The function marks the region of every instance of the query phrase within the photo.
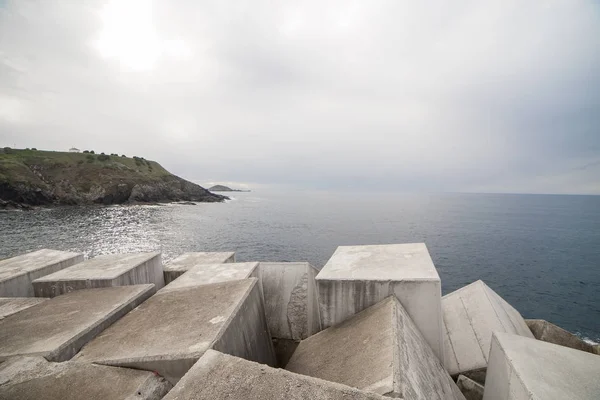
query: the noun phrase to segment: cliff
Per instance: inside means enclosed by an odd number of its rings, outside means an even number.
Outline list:
[[[0,206],[80,205],[93,204],[117,204],[143,202],[169,202],[178,201],[221,202],[228,197],[211,193],[202,187],[171,174],[158,163],[137,157],[133,158],[115,155],[58,152],[29,150],[17,150],[5,148],[0,150]]]

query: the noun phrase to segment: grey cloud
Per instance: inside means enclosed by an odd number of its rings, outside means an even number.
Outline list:
[[[179,58],[158,47],[146,54],[147,25],[139,25],[150,3],[140,0],[120,0],[135,5],[123,21],[132,32],[142,33],[127,56],[103,57],[96,45],[103,28],[103,2],[7,2],[0,10],[0,142],[26,147],[65,149],[72,146],[143,156],[157,160],[174,172],[199,182],[228,181],[262,184],[288,184],[324,188],[355,188],[384,186],[400,190],[414,190],[600,193],[595,167],[600,159],[600,5],[592,1],[508,2],[504,1],[419,4],[404,1],[271,3],[267,2],[153,2],[153,28],[161,43],[184,43],[189,54]],[[149,68],[132,68],[126,61],[133,53],[156,61]]]

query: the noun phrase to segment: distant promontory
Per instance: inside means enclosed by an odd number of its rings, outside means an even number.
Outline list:
[[[217,192],[250,192],[250,190],[243,190],[233,189],[223,185],[215,185],[211,187],[208,190],[212,192],[216,191]]]
[[[200,186],[172,174],[156,162],[147,160],[142,157],[130,157],[114,154],[96,154],[92,151],[79,152],[76,148],[68,152],[40,151],[33,149],[13,149],[6,147],[0,149],[0,208],[26,208],[33,206],[146,203],[179,202],[221,202],[229,198],[211,192]]]

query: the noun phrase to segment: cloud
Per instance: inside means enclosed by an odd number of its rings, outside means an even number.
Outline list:
[[[385,188],[401,190],[599,193],[600,131],[600,6],[595,1],[471,1],[420,3],[401,1],[268,2],[264,1],[217,2],[121,0],[114,2],[7,2],[0,11],[0,142],[26,147],[65,149],[73,146],[154,158],[173,172],[201,182],[229,181],[262,184],[290,184],[323,188]]]

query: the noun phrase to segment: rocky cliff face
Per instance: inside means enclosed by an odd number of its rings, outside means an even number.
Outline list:
[[[175,201],[220,202],[228,198],[210,192],[202,187],[171,174],[157,163],[139,158],[72,153],[67,153],[19,150],[14,150],[9,154],[0,154],[0,207],[55,205],[117,204],[144,202],[171,202]]]

